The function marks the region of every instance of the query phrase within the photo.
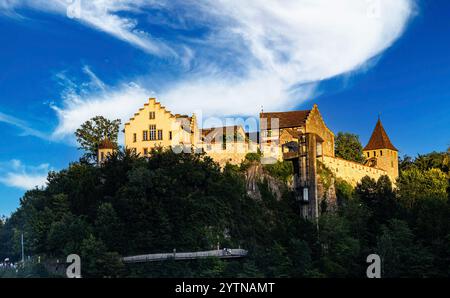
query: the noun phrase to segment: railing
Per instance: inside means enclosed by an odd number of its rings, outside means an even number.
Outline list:
[[[195,252],[191,252],[179,253],[175,252],[169,253],[151,254],[125,257],[122,259],[124,263],[131,263],[150,262],[168,260],[170,259],[175,260],[188,260],[206,258],[215,257],[223,259],[237,258],[241,258],[247,256],[248,251],[241,249],[223,249],[221,250],[203,251]]]

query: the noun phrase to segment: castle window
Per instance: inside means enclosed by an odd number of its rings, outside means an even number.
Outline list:
[[[374,153],[374,157],[378,156],[376,155],[376,151],[372,152]]]
[[[169,140],[172,140],[172,131],[169,131]]]
[[[144,148],[143,152],[145,157],[146,156],[148,155],[148,149],[146,148]]]
[[[143,131],[143,141],[148,141],[148,131]]]
[[[150,140],[152,141],[156,140],[156,125],[151,125],[149,126],[150,130]]]
[[[158,130],[158,140],[162,140],[163,138],[163,130]]]
[[[370,152],[367,152],[367,157],[370,158]]]
[[[133,142],[136,143],[137,141],[137,135],[135,132],[133,135]]]
[[[153,111],[151,112],[149,112],[149,119],[151,120],[155,119],[155,112]]]
[[[380,156],[383,156],[383,152],[384,151],[380,150]]]

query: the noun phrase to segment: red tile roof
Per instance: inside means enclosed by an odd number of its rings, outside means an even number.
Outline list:
[[[271,123],[271,119],[279,119],[279,128],[289,128],[300,127],[304,126],[309,115],[312,110],[304,110],[300,111],[280,112],[260,113],[260,119],[267,119],[267,128],[270,128]]]
[[[382,124],[380,119],[379,119],[368,143],[364,149],[365,151],[367,150],[388,149],[396,151],[398,151],[396,147],[392,144]]]
[[[105,139],[101,141],[98,146],[99,149],[115,149],[116,147],[116,145],[108,139]]]

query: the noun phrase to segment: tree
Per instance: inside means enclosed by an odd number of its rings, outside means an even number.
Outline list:
[[[120,258],[119,254],[115,252],[109,252],[106,247],[102,241],[97,239],[91,234],[81,242],[81,254],[83,270],[82,273],[84,277],[120,277],[123,273],[124,265]]]
[[[359,139],[359,136],[354,134],[348,133],[339,132],[335,140],[335,152],[336,156],[342,158],[346,160],[354,161],[360,163],[364,163],[365,159],[363,155],[363,147]]]
[[[382,260],[382,277],[427,277],[434,275],[433,264],[433,255],[426,249],[419,244],[414,242],[414,235],[406,222],[399,220],[390,220],[388,224],[382,227],[382,234],[378,237],[376,250]]]
[[[446,201],[448,198],[447,190],[448,186],[448,176],[439,169],[433,169],[422,171],[415,167],[402,172],[397,182],[399,198],[406,208],[413,208],[418,200],[430,198],[440,199]]]
[[[84,157],[88,160],[97,160],[97,154],[99,147],[100,143],[105,140],[108,140],[117,147],[117,143],[120,123],[122,122],[118,119],[114,120],[109,120],[101,116],[97,116],[82,124],[80,128],[76,130],[75,134],[77,141],[80,145],[79,149],[86,151]]]
[[[319,235],[322,248],[321,264],[322,270],[328,275],[326,276],[335,278],[357,276],[361,270],[358,265],[358,257],[360,253],[360,246],[359,241],[350,234],[349,224],[346,219],[332,214],[326,214],[319,219]]]
[[[415,166],[413,158],[407,155],[405,155],[401,158],[399,158],[399,167],[400,171],[402,171],[409,170],[410,168]]]

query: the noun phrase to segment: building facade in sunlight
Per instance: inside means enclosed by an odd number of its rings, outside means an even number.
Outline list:
[[[189,116],[187,115],[173,114],[153,98],[150,98],[148,102],[143,105],[125,125],[124,131],[125,137],[125,147],[142,156],[147,156],[152,148],[161,147],[168,147],[177,145],[184,146],[189,148],[198,146],[199,132],[195,115]]]
[[[280,112],[260,113],[260,130],[261,138],[260,147],[265,159],[274,160],[290,160],[289,155],[293,150],[297,154],[301,146],[299,136],[311,134],[315,135],[315,141],[316,145],[314,158],[321,162],[334,173],[337,178],[343,179],[355,186],[363,177],[368,176],[377,180],[380,176],[387,175],[394,183],[398,176],[398,151],[392,144],[379,119],[371,137],[363,152],[366,159],[364,164],[342,159],[335,156],[335,149],[334,134],[327,126],[316,104],[311,110]]]
[[[124,131],[125,135],[125,147],[142,156],[148,156],[153,148],[161,147],[166,148],[172,148],[177,151],[198,152],[204,152],[222,166],[227,163],[238,164],[242,162],[245,158],[246,154],[252,150],[257,152],[257,142],[250,142],[247,137],[245,131],[242,126],[229,126],[199,129],[197,122],[196,114],[188,115],[173,114],[154,98],[150,98],[148,102],[143,105],[125,125]]]
[[[364,164],[354,162],[335,157],[335,147],[334,134],[327,126],[316,104],[311,110],[280,112],[261,112],[259,122],[259,132],[247,132],[239,125],[199,129],[196,115],[187,115],[173,114],[154,98],[150,98],[148,102],[143,105],[125,125],[125,147],[143,156],[148,156],[153,148],[159,147],[170,148],[175,148],[189,152],[204,152],[223,167],[226,163],[240,164],[245,158],[248,153],[262,152],[262,163],[272,163],[288,159],[294,145],[296,154],[302,149],[300,136],[307,135],[314,135],[314,160],[318,160],[333,172],[337,178],[342,178],[355,186],[365,175],[375,179],[387,174],[393,182],[398,178],[398,151],[391,142],[379,119],[370,140],[364,149],[366,160]],[[107,155],[109,148],[104,148],[99,154]],[[99,156],[100,161],[105,156]]]

